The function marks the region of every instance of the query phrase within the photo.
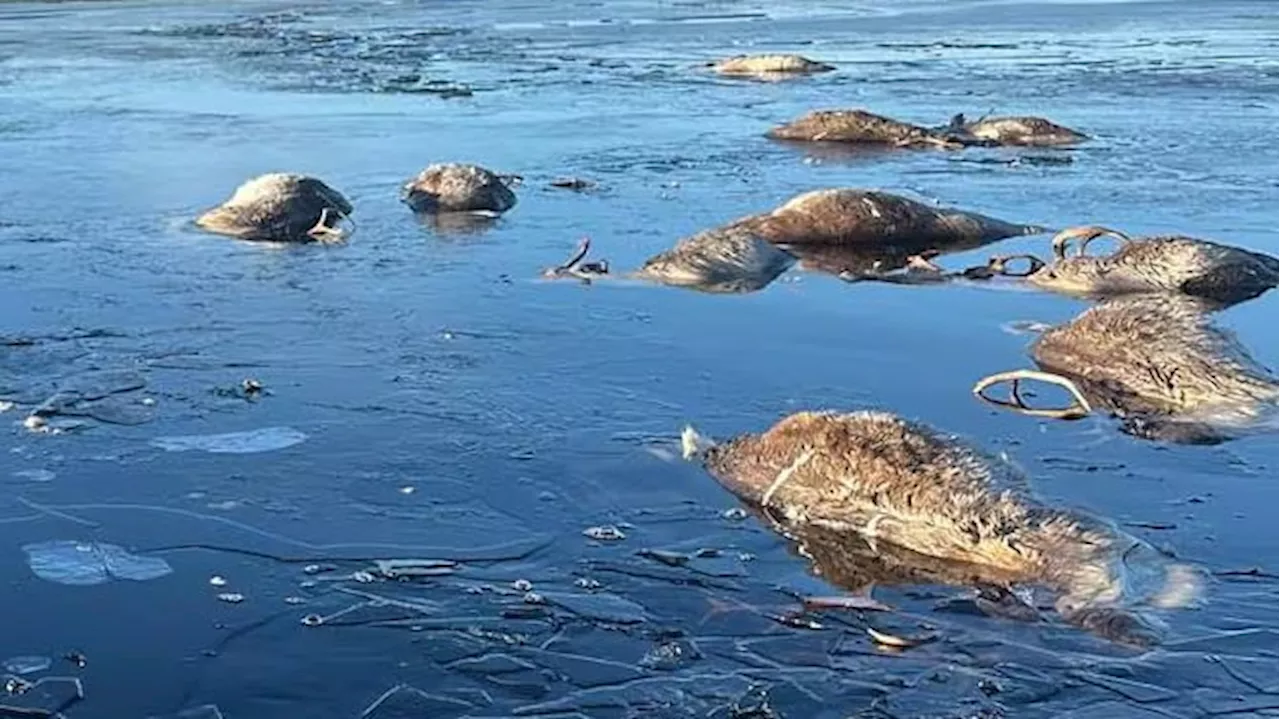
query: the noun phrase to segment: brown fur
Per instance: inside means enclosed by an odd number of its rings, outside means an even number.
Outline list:
[[[197,217],[196,224],[205,230],[246,240],[286,242],[310,242],[318,238],[310,232],[325,216],[328,227],[351,214],[353,207],[341,194],[316,178],[297,174],[269,173],[254,178],[241,185],[227,201]],[[327,208],[329,215],[323,215]]]
[[[712,66],[713,71],[722,75],[742,75],[765,76],[806,74],[824,72],[834,70],[833,66],[811,60],[799,55],[780,54],[770,55],[746,55],[731,57],[715,62]]]
[[[975,213],[943,208],[936,208],[902,197],[883,192],[847,188],[819,190],[796,196],[772,212],[741,219],[734,224],[748,228],[775,244],[825,244],[867,248],[874,251],[915,253],[942,247],[968,244],[977,245],[1013,236],[1043,232],[1044,228],[1010,223]]]
[[[465,164],[436,164],[428,167],[402,187],[402,200],[416,212],[424,214],[485,211],[495,213],[502,213],[513,207],[517,201],[516,197],[498,175],[482,167]]]
[[[747,230],[732,227],[705,231],[681,240],[672,248],[650,258],[634,275],[638,277],[670,285],[688,287],[710,292],[749,292],[763,288],[794,263],[793,257]]]
[[[1104,408],[1124,420],[1132,433],[1187,442],[1213,442],[1228,438],[1230,433],[1258,424],[1276,412],[1277,380],[1269,371],[1251,358],[1232,334],[1213,326],[1201,300],[1163,293],[1116,298],[1089,309],[1069,323],[1045,331],[1032,345],[1032,355],[1040,368],[1072,379],[1093,405]]]
[[[1071,256],[1059,259],[1027,278],[1029,282],[1039,287],[1071,294],[1098,296],[1157,291],[1171,291],[1227,303],[1234,303],[1255,297],[1277,286],[1277,258],[1200,239],[1177,236],[1162,236],[1137,239],[1125,244],[1112,254],[1105,256]]]
[[[699,451],[690,449],[692,430],[686,430],[686,455],[698,454],[709,472],[725,487],[744,500],[780,516],[783,526],[816,526],[848,534],[851,542],[869,538],[940,560],[980,566],[1011,581],[1043,584],[1059,593],[1058,609],[1067,617],[1082,622],[1101,611],[1134,600],[1123,560],[1137,541],[1088,516],[1045,507],[1028,498],[1025,478],[1009,465],[992,460],[927,427],[881,412],[801,412],[784,418],[762,434],[744,435]]]
[[[986,118],[973,122],[964,122],[962,114],[953,123],[952,128],[976,138],[993,141],[1001,145],[1042,146],[1071,145],[1089,139],[1086,135],[1039,117],[1002,117]]]
[[[768,137],[781,140],[878,144],[900,146],[928,144],[929,139],[935,136],[934,132],[926,128],[902,122],[861,110],[818,110],[809,113],[797,119],[774,128],[767,133]]]

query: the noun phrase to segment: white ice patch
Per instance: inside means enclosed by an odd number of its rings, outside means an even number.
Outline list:
[[[1025,320],[1021,320],[1003,323],[1001,326],[1002,331],[1012,335],[1027,335],[1040,334],[1052,328],[1050,325],[1040,322]]]
[[[16,675],[34,674],[48,669],[52,663],[50,657],[30,655],[10,657],[1,665],[6,672]]]
[[[11,476],[16,479],[28,482],[47,482],[51,481],[56,477],[56,473],[50,470],[44,469],[28,469],[24,470],[19,470],[11,472]]]
[[[270,427],[255,430],[218,434],[162,437],[153,439],[151,444],[167,451],[177,452],[186,451],[203,451],[213,453],[227,453],[238,454],[264,452],[286,448],[300,443],[307,439],[308,435],[291,427]]]
[[[116,545],[92,542],[79,542],[71,540],[53,540],[22,546],[28,557],[28,565],[36,576],[55,583],[82,586],[101,584],[116,579],[143,581],[158,578],[172,573],[172,568],[164,559],[135,555]]]

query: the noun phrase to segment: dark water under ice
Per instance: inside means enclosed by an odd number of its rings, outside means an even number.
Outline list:
[[[1005,330],[1011,321],[1062,322],[1086,303],[989,284],[898,288],[794,270],[760,292],[730,297],[625,282],[549,283],[537,278],[586,234],[616,267],[631,267],[681,237],[822,186],[875,187],[1011,219],[1057,226],[1099,222],[1138,234],[1178,232],[1276,252],[1277,9],[1270,2],[706,2],[378,2],[0,2],[0,397],[13,404],[0,431],[0,651],[25,678],[80,677],[86,699],[67,710],[76,719],[166,716],[215,704],[225,717],[722,716],[765,700],[782,716],[1142,716],[1274,715],[1276,704],[1277,443],[1273,432],[1205,448],[1129,438],[1106,417],[1061,424],[994,412],[968,394],[977,377],[1026,365],[1027,336]],[[1059,624],[1029,625],[935,610],[956,587],[878,587],[890,614],[818,613],[807,626],[772,619],[796,606],[788,592],[833,594],[784,541],[755,520],[724,515],[737,504],[698,469],[670,460],[683,422],[717,436],[762,429],[786,412],[819,408],[882,407],[962,435],[1023,465],[1046,502],[1093,511],[1215,573],[1201,607],[1169,614],[1166,645],[1147,654],[1115,647]],[[925,153],[851,157],[778,146],[761,137],[767,127],[813,108],[845,105],[933,125],[958,112],[1044,115],[1096,137],[1076,151]],[[316,173],[352,198],[358,230],[346,246],[275,249],[196,233],[186,223],[249,176],[274,169]],[[458,233],[422,225],[395,199],[398,185],[430,161],[467,160],[524,177],[517,208],[484,232]],[[838,72],[785,84],[713,79],[698,63],[741,51],[796,51],[839,65]],[[1266,367],[1278,365],[1275,292],[1218,316]],[[21,418],[58,391],[73,391],[65,434],[29,433]],[[877,650],[862,630],[867,623],[898,633],[938,632],[939,640],[898,654]],[[53,679],[0,703],[55,707],[73,687]],[[592,194],[546,188],[560,175],[598,181]],[[582,531],[612,524],[625,538],[593,541]],[[525,605],[515,581],[527,580],[545,603]],[[1043,248],[1044,236],[1003,243],[1009,251]],[[257,378],[267,392],[246,399],[238,384]],[[397,567],[374,559],[442,560]],[[947,261],[986,259],[986,248]]]

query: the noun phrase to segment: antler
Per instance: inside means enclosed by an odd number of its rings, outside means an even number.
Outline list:
[[[589,251],[590,247],[590,237],[583,237],[574,252],[569,259],[555,269],[563,271],[571,269],[581,262],[585,258]]]
[[[1016,370],[991,375],[980,380],[972,389],[974,395],[991,404],[1014,410],[1027,415],[1057,419],[1071,420],[1083,418],[1092,412],[1090,404],[1073,381],[1060,375],[1034,370]],[[1039,380],[1065,388],[1072,395],[1073,404],[1063,409],[1034,409],[1028,406],[1018,392],[1020,380]],[[1011,382],[1010,399],[1006,400],[996,399],[985,394],[985,390],[995,385],[1006,381]]]
[[[588,263],[582,263],[590,249],[590,237],[583,237],[572,255],[560,265],[543,269],[543,277],[553,279],[568,276],[575,277],[589,284],[592,276],[604,275],[609,272],[608,262],[604,260]]]
[[[1055,259],[1065,259],[1068,246],[1072,240],[1080,240],[1080,245],[1077,252],[1077,256],[1084,256],[1085,250],[1088,244],[1095,239],[1105,236],[1111,236],[1125,243],[1133,242],[1131,238],[1120,231],[1101,226],[1078,226],[1065,229],[1054,236],[1052,240],[1052,246]]]
[[[324,207],[321,211],[320,216],[315,225],[308,230],[306,234],[316,240],[323,243],[332,242],[339,242],[346,238],[350,233],[329,224],[331,214],[337,217],[337,222],[347,221],[352,224],[352,233],[354,229],[354,221],[347,215],[336,208]]]

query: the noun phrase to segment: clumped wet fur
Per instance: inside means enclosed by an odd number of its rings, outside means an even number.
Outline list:
[[[1256,297],[1277,286],[1280,265],[1275,257],[1210,241],[1180,236],[1157,236],[1131,240],[1113,230],[1095,226],[1066,229],[1055,238],[1055,261],[1028,277],[1027,281],[1041,288],[1093,297],[1157,291],[1177,292],[1226,304],[1232,304]],[[1063,248],[1066,240],[1078,237],[1088,240],[1107,234],[1118,235],[1123,244],[1109,256],[1091,256],[1080,254],[1069,257]]]
[[[1203,301],[1171,293],[1119,297],[1090,308],[1069,323],[1045,331],[1030,348],[1038,367],[1072,380],[1093,405],[1104,408],[1121,419],[1131,434],[1186,443],[1215,443],[1274,417],[1278,395],[1276,376],[1252,359],[1233,334],[1213,325]]]
[[[517,199],[502,177],[485,168],[475,165],[456,163],[443,163],[429,166],[402,187],[401,198],[415,212],[423,214],[466,212],[487,212],[498,214],[505,212],[515,206]]]
[[[196,219],[196,225],[208,231],[245,240],[276,242],[294,242],[329,241],[340,238],[342,234],[337,228],[338,223],[352,213],[353,207],[340,193],[314,177],[290,173],[268,173],[253,178],[239,186],[230,198],[221,205],[206,212]]]
[[[774,243],[783,245],[820,244],[862,246],[884,251],[894,250],[910,253],[970,243],[974,246],[1008,237],[1045,232],[1042,227],[1012,223],[975,213],[945,208],[938,208],[885,192],[847,188],[836,188],[813,191],[796,196],[772,212],[741,219],[734,224],[747,228]]]
[[[1132,553],[1137,542],[1094,518],[1043,506],[1028,498],[1025,478],[1008,464],[992,460],[924,426],[882,412],[802,412],[784,418],[762,434],[740,436],[722,444],[711,444],[689,429],[682,437],[686,456],[698,459],[721,484],[745,501],[768,510],[784,526],[818,526],[848,534],[850,541],[882,541],[932,558],[984,567],[1010,580],[1045,585],[1059,594],[1056,607],[1066,619],[1083,625],[1111,614],[1123,616],[1136,598],[1125,558]],[[1173,578],[1185,583],[1187,574],[1164,567],[1151,603],[1168,603],[1162,597],[1186,594],[1186,587],[1169,585]],[[1146,625],[1136,619],[1128,634],[1110,638],[1142,644],[1154,639],[1138,628]]]

